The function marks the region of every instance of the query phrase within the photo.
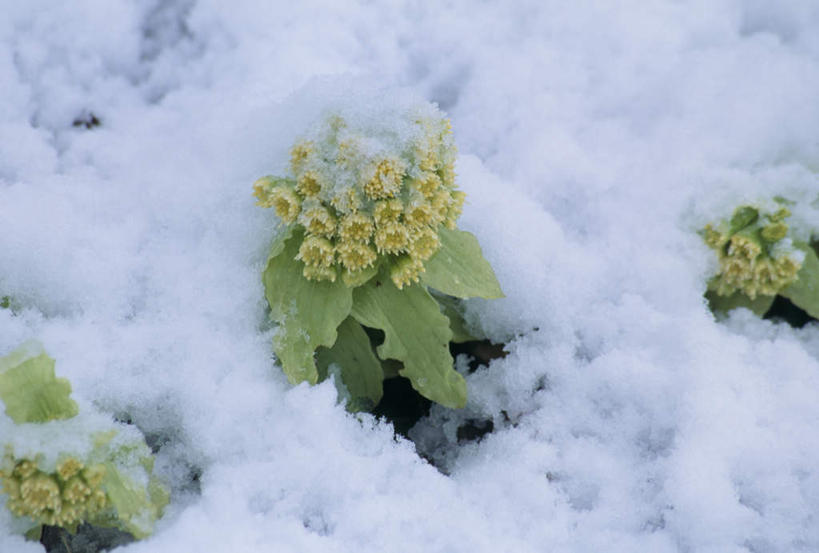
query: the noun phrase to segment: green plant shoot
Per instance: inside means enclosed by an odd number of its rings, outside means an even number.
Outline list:
[[[786,219],[791,215],[789,210],[783,206],[770,210],[744,204],[736,209],[731,218],[715,225],[709,224],[702,231],[705,242],[716,252],[719,263],[719,271],[709,282],[706,296],[713,311],[725,312],[738,307],[746,307],[761,316],[768,312],[777,294],[785,297],[812,316],[819,319],[819,258],[814,248],[810,244],[792,239]]]
[[[465,379],[454,370],[448,344],[453,338],[450,303],[435,298],[502,298],[500,286],[475,237],[455,227],[466,195],[456,187],[454,165],[456,152],[449,122],[436,107],[425,103],[398,107],[379,120],[347,114],[341,109],[328,115],[292,147],[289,175],[262,177],[253,186],[259,206],[273,208],[285,227],[274,241],[263,276],[266,298],[278,327],[273,348],[290,383],[308,382],[314,384],[332,374],[339,374],[351,409],[373,408],[382,397],[383,361],[400,362],[399,375],[408,378],[420,394],[447,407],[464,407],[467,396]],[[374,328],[384,333],[383,344],[373,343]],[[457,320],[458,337],[466,334]]]
[[[54,362],[37,343],[27,343],[0,360],[0,404],[5,410],[0,416],[0,491],[7,496],[5,505],[19,522],[23,533],[29,534],[43,525],[60,526],[74,533],[83,521],[98,526],[119,528],[139,539],[149,536],[168,499],[168,492],[152,474],[153,457],[141,434],[132,427],[115,423],[101,413],[82,411],[71,397],[71,386],[67,380],[55,377]]]

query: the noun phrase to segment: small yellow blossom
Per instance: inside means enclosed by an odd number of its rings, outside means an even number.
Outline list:
[[[417,147],[415,151],[415,155],[419,168],[425,171],[434,171],[439,162],[439,158],[438,158],[436,145],[433,141],[432,143],[422,144]]]
[[[37,472],[37,463],[33,461],[25,459],[15,465],[13,473],[17,477],[25,479]]]
[[[409,243],[410,234],[408,229],[405,225],[395,222],[388,222],[376,230],[375,237],[375,244],[379,253],[396,254],[405,251]]]
[[[377,258],[377,253],[372,247],[365,243],[355,242],[342,242],[335,247],[339,258],[345,269],[351,272],[356,272],[372,265]]]
[[[355,213],[362,208],[362,204],[361,195],[358,189],[354,187],[351,187],[343,190],[334,192],[334,193],[330,200],[330,205],[338,212],[345,214]]]
[[[397,158],[385,158],[378,163],[375,168],[374,173],[363,185],[363,189],[368,198],[374,200],[394,197],[400,190],[405,169],[402,163]]]
[[[420,274],[424,272],[424,268],[423,264],[420,260],[414,259],[410,256],[406,255],[400,257],[395,261],[390,270],[390,277],[399,290],[413,282],[418,282],[420,278]]]
[[[301,209],[301,201],[292,188],[284,186],[281,186],[274,189],[269,195],[270,207],[274,208],[276,213],[285,223],[289,224],[295,221],[299,214]]]
[[[427,171],[417,178],[412,180],[410,184],[416,190],[422,194],[425,198],[429,199],[433,197],[436,190],[438,190],[443,184],[440,177],[434,172]]]
[[[335,234],[337,223],[336,218],[329,209],[320,204],[316,204],[312,207],[306,208],[299,219],[309,234],[325,236],[329,238]]]
[[[101,485],[106,473],[106,469],[104,465],[99,464],[87,467],[82,470],[82,477],[91,488],[96,488]]]
[[[397,222],[403,212],[404,206],[400,200],[396,199],[379,201],[374,204],[373,215],[377,226],[381,226],[393,222]]]
[[[272,207],[269,198],[270,193],[275,183],[275,178],[268,176],[257,179],[253,184],[254,195],[257,199],[257,205],[264,207]]]
[[[62,481],[67,481],[79,472],[83,468],[83,464],[80,461],[73,457],[68,457],[57,465],[57,473]]]
[[[358,241],[365,242],[369,240],[373,233],[374,229],[374,224],[371,217],[363,213],[353,213],[342,218],[339,227],[339,235],[343,241]]]
[[[448,162],[440,169],[439,174],[443,184],[449,188],[454,188],[456,175],[454,167],[454,162]]]
[[[415,233],[409,247],[409,254],[415,259],[425,261],[434,255],[440,247],[440,241],[436,232],[429,228],[425,228]]]
[[[296,144],[291,150],[291,167],[294,174],[299,175],[313,153],[315,149],[313,142],[309,141],[303,141]]]
[[[60,488],[54,478],[43,473],[38,473],[23,480],[20,486],[20,496],[24,503],[28,505],[33,515],[38,515],[48,510],[54,511],[58,511],[61,506]]]
[[[737,234],[732,236],[729,243],[728,254],[744,257],[745,259],[752,260],[762,253],[762,249],[760,245],[748,237]]]
[[[420,202],[406,206],[404,214],[404,221],[411,227],[418,229],[436,223],[437,215],[436,211],[431,204],[424,202]]]
[[[322,189],[319,177],[317,173],[313,171],[306,171],[297,179],[296,191],[304,198],[313,198],[318,196]]]
[[[92,490],[80,477],[75,477],[66,482],[63,488],[62,497],[64,501],[70,504],[84,503],[91,494]]]
[[[334,260],[335,252],[333,244],[327,239],[321,236],[308,235],[301,244],[297,258],[307,265],[321,268],[328,268],[333,264]]]

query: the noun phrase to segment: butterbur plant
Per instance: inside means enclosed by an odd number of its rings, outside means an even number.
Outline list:
[[[106,416],[91,409],[82,410],[70,396],[72,388],[66,379],[57,378],[54,369],[55,362],[36,343],[29,343],[0,359],[0,404],[5,410],[0,416],[0,499],[13,516],[19,532],[38,538],[42,525],[57,526],[75,533],[80,523],[118,528],[140,539],[149,535],[168,500],[168,491],[153,475],[153,457],[141,434],[133,427],[116,423]]]
[[[719,263],[719,270],[709,283],[706,295],[712,310],[726,312],[737,307],[746,307],[761,316],[768,311],[777,295],[783,296],[813,317],[819,317],[819,259],[815,250],[809,243],[792,239],[788,220],[791,214],[786,206],[788,202],[780,199],[771,209],[750,205],[739,206],[730,218],[719,223],[707,225],[702,231],[705,242],[716,252]]]
[[[467,395],[465,379],[454,369],[448,345],[453,336],[450,320],[437,298],[502,298],[501,289],[474,236],[455,227],[466,195],[456,187],[454,165],[456,152],[448,120],[431,103],[400,103],[396,106],[367,105],[366,109],[338,108],[330,111],[292,147],[289,175],[262,177],[253,186],[258,205],[273,209],[285,226],[273,243],[263,277],[266,298],[278,327],[273,346],[283,369],[291,383],[316,383],[337,370],[349,397],[348,407],[364,410],[379,403],[385,371],[383,361],[400,362],[398,371],[421,395],[448,407],[464,407]],[[376,334],[369,328],[383,331],[383,342],[373,350],[370,339]]]

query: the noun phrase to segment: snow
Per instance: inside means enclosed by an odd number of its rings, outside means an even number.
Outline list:
[[[819,159],[819,6],[810,0],[771,3],[752,0],[583,2],[305,3],[85,0],[62,4],[4,1],[0,7],[0,292],[23,305],[17,315],[0,309],[0,355],[30,338],[41,340],[78,397],[117,417],[127,417],[161,445],[156,467],[173,488],[172,502],[153,537],[121,548],[127,552],[339,551],[773,552],[819,550],[819,331],[814,323],[798,330],[741,312],[716,322],[701,296],[716,263],[695,230],[730,213],[737,204],[782,195],[800,202],[791,220],[818,229]],[[259,274],[277,224],[270,211],[253,206],[252,182],[285,166],[289,148],[322,104],[310,87],[329,76],[350,83],[375,81],[422,95],[450,115],[459,152],[458,185],[469,196],[459,226],[476,234],[507,295],[503,300],[466,302],[471,326],[506,345],[509,355],[468,376],[470,400],[463,412],[436,408],[410,432],[414,442],[395,438],[391,426],[337,406],[334,384],[291,387],[273,361]],[[456,428],[469,419],[492,419],[495,429],[478,442],[458,443]],[[12,524],[0,509],[0,551],[25,553],[43,550],[11,536]],[[92,113],[100,125],[84,128]]]

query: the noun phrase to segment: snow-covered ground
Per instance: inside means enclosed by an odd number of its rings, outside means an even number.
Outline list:
[[[172,502],[153,537],[122,548],[131,553],[232,552],[752,552],[819,551],[819,329],[760,320],[744,310],[718,323],[701,297],[716,261],[695,231],[740,203],[781,194],[809,206],[819,191],[819,6],[815,1],[740,0],[581,2],[284,2],[193,0],[2,0],[0,11],[0,296],[10,295],[25,308],[16,314],[0,309],[0,356],[30,337],[41,340],[78,397],[133,423],[162,444],[156,468],[173,487]],[[328,77],[410,88],[449,113],[459,149],[458,180],[469,199],[459,226],[476,234],[508,297],[468,302],[468,321],[490,338],[507,343],[509,355],[468,376],[470,400],[463,412],[436,408],[410,432],[414,442],[396,438],[390,425],[367,416],[350,416],[337,404],[334,384],[291,387],[273,361],[260,275],[276,222],[272,212],[255,207],[250,184],[259,176],[282,170],[305,111],[318,106],[314,79]],[[0,552],[39,552],[43,547],[11,535],[5,510],[0,515]],[[481,440],[458,444],[456,428],[468,419],[492,419],[495,429]]]

